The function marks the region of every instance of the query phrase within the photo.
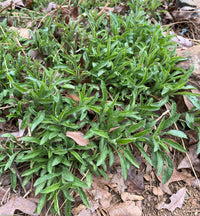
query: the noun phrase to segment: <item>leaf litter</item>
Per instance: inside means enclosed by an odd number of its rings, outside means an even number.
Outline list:
[[[177,193],[172,195],[170,198],[171,202],[169,204],[163,203],[162,202],[161,206],[158,206],[157,209],[159,210],[165,208],[172,212],[177,208],[182,208],[182,204],[183,205],[186,193],[186,189],[185,188],[181,188]]]

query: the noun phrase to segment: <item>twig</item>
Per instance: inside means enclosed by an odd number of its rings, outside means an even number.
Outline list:
[[[13,0],[9,3],[11,4],[9,4],[0,10],[0,14],[1,13],[8,8],[13,5]]]
[[[101,16],[106,8],[110,3],[111,2],[107,2],[105,5],[98,14],[98,16]]]

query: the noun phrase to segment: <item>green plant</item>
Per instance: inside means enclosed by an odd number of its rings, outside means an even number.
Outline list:
[[[1,106],[11,105],[9,113],[1,120],[22,119],[21,129],[30,128],[30,133],[19,141],[10,134],[3,134],[13,138],[1,145],[0,169],[2,173],[10,168],[13,188],[16,188],[17,175],[11,164],[26,164],[28,168],[22,174],[24,187],[32,179],[34,179],[35,193],[41,195],[37,210],[39,214],[47,200],[53,200],[52,211],[60,215],[59,204],[59,197],[66,199],[66,215],[70,215],[70,205],[74,200],[72,191],[77,191],[87,207],[90,207],[83,189],[91,186],[92,174],[101,175],[108,179],[106,172],[108,165],[112,166],[115,160],[114,151],[119,156],[124,177],[127,178],[127,171],[131,164],[138,168],[139,166],[135,160],[131,150],[133,146],[139,150],[149,164],[156,168],[159,176],[163,170],[162,179],[165,184],[173,173],[173,163],[167,154],[169,146],[183,152],[187,152],[178,142],[168,139],[167,135],[183,138],[188,138],[183,132],[172,128],[173,124],[182,119],[182,116],[176,112],[175,94],[186,94],[198,110],[200,106],[194,94],[184,91],[194,87],[185,84],[193,69],[186,71],[175,66],[182,58],[176,56],[176,45],[171,41],[172,35],[163,36],[163,31],[160,25],[152,25],[146,16],[147,1],[129,1],[129,12],[124,16],[111,13],[108,19],[105,14],[100,15],[95,11],[85,11],[86,15],[84,20],[88,25],[78,21],[70,21],[68,25],[53,23],[52,19],[48,17],[46,26],[36,31],[31,40],[23,42],[23,47],[12,46],[5,46],[1,51],[6,58],[1,58],[0,86],[1,90]],[[85,138],[89,139],[89,145],[81,146],[65,134],[69,131],[84,132]],[[29,53],[34,48],[43,56],[43,63],[32,60],[31,56],[14,55],[22,49]],[[193,123],[199,112],[186,113],[186,124],[193,129]],[[59,45],[52,36],[56,28],[60,28],[64,32]],[[162,110],[165,104],[171,104],[171,116],[162,116]],[[6,33],[6,37],[0,36],[2,42],[13,42],[11,33]],[[154,0],[151,4],[153,12],[159,4],[154,5]],[[71,94],[78,96],[78,100],[72,99]],[[147,151],[144,150],[144,144],[148,147]],[[86,180],[77,177],[84,176]],[[13,66],[18,64],[18,69]]]

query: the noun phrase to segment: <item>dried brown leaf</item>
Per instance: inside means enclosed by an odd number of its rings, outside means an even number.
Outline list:
[[[142,211],[139,207],[134,204],[136,203],[132,201],[128,201],[123,203],[122,203],[112,206],[108,211],[110,216],[142,216]]]
[[[81,146],[85,146],[89,144],[89,139],[85,138],[84,139],[84,134],[82,132],[78,131],[67,131],[66,136],[72,138],[77,144]]]
[[[131,193],[127,192],[123,192],[121,195],[121,199],[125,202],[126,201],[131,201],[138,200],[136,201],[141,200],[145,199],[143,198],[145,197]]]
[[[21,127],[22,120],[20,119],[18,119],[19,126],[19,130],[20,131],[11,133],[14,137],[15,135],[15,138],[19,140],[22,136],[23,138],[23,136],[25,129],[20,129]]]
[[[194,179],[194,177],[190,176],[192,175],[188,173],[188,174],[180,172],[178,172],[174,167],[173,173],[171,177],[167,183],[166,184],[162,184],[161,174],[159,177],[158,175],[158,178],[161,183],[160,182],[160,187],[163,191],[164,192],[171,195],[172,193],[170,189],[169,188],[169,184],[173,182],[181,181],[185,181],[186,182],[190,179]]]
[[[189,148],[189,153],[188,155],[193,165],[195,170],[199,172],[200,172],[200,159],[198,158],[198,154],[196,153],[197,151],[197,145],[194,145]],[[179,169],[187,168],[191,168],[191,166],[188,158],[187,157],[186,155],[183,160],[179,163],[178,168]]]
[[[34,213],[36,209],[37,206],[36,203],[28,199],[26,199],[22,197],[12,197],[6,204],[0,207],[0,215],[14,215],[15,210],[20,210],[22,212],[31,216],[36,216],[39,214],[35,213]]]
[[[181,45],[186,48],[189,48],[193,46],[193,43],[188,39],[178,35],[176,37],[172,38],[172,41],[179,43]]]
[[[5,194],[6,194],[6,190],[2,187],[0,187],[0,202],[2,202],[2,200]]]
[[[143,173],[141,172],[137,172],[136,174],[136,168],[133,166],[131,166],[128,172],[127,180],[125,181],[125,185],[128,187],[127,192],[136,192],[140,193],[144,191],[145,190],[144,183]]]
[[[154,187],[153,190],[153,194],[157,196],[163,196],[164,194],[160,187]]]
[[[159,210],[164,208],[167,209],[172,212],[177,208],[182,208],[183,202],[184,204],[184,199],[186,194],[186,190],[185,188],[181,188],[177,193],[172,195],[170,198],[171,202],[168,204],[164,203],[164,202],[159,206],[156,208]]]
[[[24,4],[22,0],[13,0],[13,5],[11,6],[14,6],[17,7],[15,6],[20,7],[24,7]],[[11,4],[12,0],[9,0],[5,1],[1,3],[0,4],[2,7],[5,7]]]
[[[121,169],[116,171],[118,172],[114,174],[113,173],[112,177],[111,177],[109,182],[107,182],[107,184],[110,188],[117,193],[121,193],[120,194],[124,192],[127,187],[125,184],[123,175]]]
[[[73,94],[68,94],[67,97],[72,99],[77,102],[81,101],[80,100],[78,96]]]
[[[91,188],[88,190],[87,191],[90,195],[91,196],[93,201],[96,201],[96,206],[94,202],[93,203],[93,207],[91,208],[96,208],[97,203],[99,205],[106,209],[110,207],[111,199],[112,201],[112,196],[110,192],[108,191],[109,189],[107,185],[108,183],[109,182],[104,179],[106,178],[101,177],[93,176],[93,179]]]
[[[74,21],[76,20],[79,15],[79,7],[77,6],[73,8],[70,14],[70,18]]]
[[[86,210],[87,207],[85,205],[81,204],[76,207],[72,208],[71,213],[74,215],[78,215],[81,211]]]
[[[57,4],[54,2],[50,2],[45,10],[47,13],[48,13],[57,8]]]
[[[30,34],[29,29],[18,27],[12,27],[14,26],[10,27],[10,29],[11,29],[18,33],[19,35],[19,37],[27,39],[30,39]]]

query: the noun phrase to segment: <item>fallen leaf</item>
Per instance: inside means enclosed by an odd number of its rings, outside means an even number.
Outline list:
[[[184,47],[187,48],[189,48],[193,46],[193,43],[188,39],[178,35],[175,35],[177,36],[171,39],[174,43],[175,42],[178,43]]]
[[[92,216],[92,214],[90,210],[89,209],[85,209],[83,210],[78,214],[74,216]]]
[[[81,204],[76,207],[72,208],[71,213],[74,215],[78,215],[81,211],[86,210],[87,207],[85,205]]]
[[[95,207],[93,202],[93,208],[97,208],[96,207],[97,204],[101,206],[106,209],[110,207],[111,199],[112,201],[112,196],[110,192],[108,191],[109,189],[107,185],[108,183],[109,182],[104,179],[106,178],[95,176],[93,176],[92,180],[93,178],[92,184],[89,190],[86,191],[88,192],[90,197],[92,197],[92,200],[97,202],[96,203]]]
[[[140,193],[144,191],[145,190],[144,183],[143,173],[141,172],[136,173],[136,169],[135,167],[131,165],[130,169],[128,171],[127,180],[125,181],[125,185],[128,187],[127,192],[136,192]]]
[[[71,17],[70,17],[74,22],[76,20],[79,15],[79,10],[78,6],[77,6],[73,8],[70,14]]]
[[[160,187],[154,187],[153,190],[153,194],[157,196],[163,196],[164,193],[163,192]]]
[[[42,61],[42,56],[39,52],[38,50],[31,50],[30,53],[31,58],[32,58],[38,61],[38,62]]]
[[[172,193],[170,189],[169,190],[169,185],[168,184],[164,184],[160,183],[159,186],[163,192],[167,194],[172,195]]]
[[[82,132],[78,131],[73,131],[75,132],[71,131],[67,131],[66,136],[72,138],[77,144],[81,146],[85,146],[89,144],[89,139],[85,138],[84,139],[84,134]]]
[[[73,94],[67,94],[67,98],[70,98],[77,102],[79,102],[80,101],[78,96]]]
[[[2,202],[2,200],[6,193],[6,190],[2,187],[0,187],[0,202]]]
[[[31,216],[36,216],[39,214],[35,213],[34,213],[36,209],[37,206],[36,203],[28,199],[26,199],[22,197],[12,197],[6,204],[0,207],[0,215],[14,215],[15,210],[20,210],[22,212]]]
[[[121,198],[124,202],[127,201],[142,200],[144,199],[144,197],[139,195],[136,195],[128,192],[124,192],[121,194]]]
[[[186,156],[184,158],[179,164],[177,169],[190,168],[191,168],[191,166],[188,158],[189,156],[190,159],[193,165],[195,170],[199,172],[200,172],[200,159],[198,158],[198,154],[196,153],[197,151],[197,145],[192,145],[194,146],[189,147],[189,151],[188,156],[188,157]]]
[[[48,13],[53,10],[57,8],[57,4],[54,2],[50,2],[45,10],[47,13]]]
[[[192,184],[193,187],[198,188],[200,189],[199,187],[200,183],[200,179],[196,180],[198,179],[195,179]]]
[[[18,33],[21,38],[30,39],[30,33],[29,29],[18,27],[13,27],[13,26],[9,28],[12,30],[13,30]]]
[[[19,130],[20,131],[11,133],[14,137],[15,135],[15,138],[19,140],[22,136],[23,138],[23,136],[25,129],[21,129],[20,130],[22,121],[23,120],[19,119],[18,120],[19,127],[18,125],[19,129]]]
[[[30,7],[33,3],[33,0],[26,0],[25,5],[26,8]]]
[[[112,187],[113,192],[114,190],[115,192],[120,194],[124,192],[127,187],[125,184],[123,175],[121,169],[119,169],[118,168],[117,173],[113,174],[111,178],[110,176],[110,180],[107,184],[111,189]]]
[[[108,211],[110,216],[142,216],[142,211],[139,207],[134,204],[136,203],[132,201],[128,201],[123,203],[122,203],[112,206]]]
[[[176,194],[173,194],[170,198],[171,202],[168,204],[167,204],[164,202],[159,206],[156,208],[159,210],[164,208],[167,209],[172,212],[177,208],[182,208],[183,202],[184,204],[184,199],[186,194],[186,190],[185,188],[181,188]]]
[[[194,179],[193,175],[192,177],[191,174],[187,174],[180,172],[178,172],[174,167],[173,173],[171,177],[167,183],[166,184],[162,184],[161,174],[160,176],[158,176],[159,181],[161,182],[159,186],[160,186],[160,187],[163,191],[164,192],[171,195],[172,193],[170,189],[169,188],[169,184],[173,182],[181,181],[185,181],[186,182],[190,179]]]
[[[16,7],[24,7],[24,4],[22,0],[13,0],[13,2],[12,7],[14,5]],[[6,1],[5,1],[1,3],[0,4],[2,7],[7,7],[5,6],[11,5],[12,0],[8,0]]]

